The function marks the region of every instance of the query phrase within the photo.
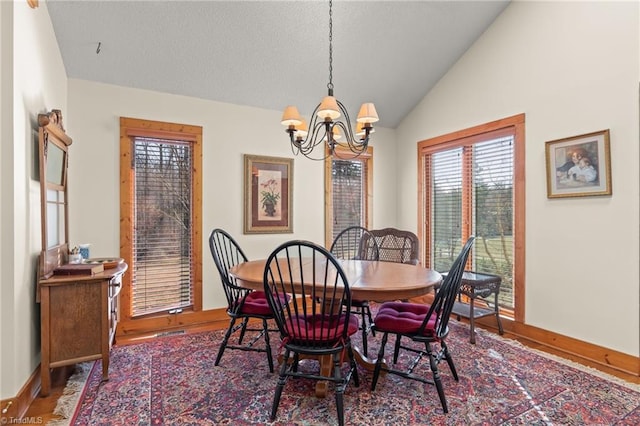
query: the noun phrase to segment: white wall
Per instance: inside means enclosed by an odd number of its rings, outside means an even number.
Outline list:
[[[511,4],[496,21],[403,122],[398,129],[398,173],[399,197],[398,226],[417,230],[416,197],[417,178],[415,168],[418,141],[520,113],[526,113],[526,323],[541,328],[637,356],[640,345],[639,270],[639,111],[638,84],[640,79],[639,2],[518,2]],[[551,200],[546,197],[545,162],[545,141],[603,130],[611,130],[612,196]]]
[[[56,108],[66,111],[67,93],[67,78],[46,6],[42,1],[38,9],[30,9],[26,2],[2,2],[0,3],[2,30],[2,41],[0,53],[2,72],[0,79],[2,90],[2,121],[1,168],[2,178],[1,249],[1,294],[0,305],[2,322],[0,328],[0,398],[14,397],[40,362],[40,330],[39,305],[35,302],[37,258],[41,250],[40,221],[40,188],[38,178],[38,132],[37,115]]]
[[[119,116],[203,126],[203,309],[225,306],[225,301],[208,247],[208,235],[214,227],[222,227],[234,236],[250,258],[264,258],[279,244],[290,239],[305,239],[324,244],[324,162],[293,156],[286,133],[280,124],[281,112],[207,101],[199,99],[70,79],[69,88],[68,132],[74,139],[70,155],[69,188],[71,244],[91,243],[91,256],[113,256],[119,253]],[[243,154],[263,155],[294,158],[293,191],[293,234],[243,235]],[[395,142],[393,130],[377,128],[373,142],[375,178],[374,223],[391,224],[395,222],[395,205],[382,201],[395,195]]]

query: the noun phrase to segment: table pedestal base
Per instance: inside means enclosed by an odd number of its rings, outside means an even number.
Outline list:
[[[314,359],[318,361],[320,365],[320,374],[327,376],[331,376],[333,367],[332,357],[329,355],[320,356],[318,357],[306,355],[300,355],[300,360],[307,359]],[[363,367],[365,370],[373,372],[375,368],[376,359],[372,359],[362,354],[361,350],[357,347],[353,347],[354,356],[356,363]],[[328,381],[321,380],[316,383],[315,392],[316,397],[321,398],[326,398],[328,391]],[[278,357],[278,362],[280,366],[284,361],[283,356],[281,353]],[[383,360],[382,365],[383,368],[387,368],[387,364],[385,360]],[[385,375],[387,371],[383,369],[380,375]]]

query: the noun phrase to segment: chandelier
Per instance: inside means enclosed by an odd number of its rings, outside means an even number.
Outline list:
[[[286,107],[283,113],[281,124],[285,126],[290,138],[292,151],[295,155],[301,153],[308,158],[315,160],[321,160],[336,153],[336,146],[346,147],[357,156],[366,151],[370,136],[374,131],[373,124],[379,120],[375,107],[373,103],[362,103],[356,121],[356,127],[354,131],[347,111],[343,104],[333,96],[334,87],[332,81],[332,0],[329,0],[329,81],[327,85],[328,94],[314,110],[308,128],[304,119],[302,119],[296,107],[291,105]],[[323,153],[319,158],[314,158],[311,153],[319,144],[328,147],[327,154]]]

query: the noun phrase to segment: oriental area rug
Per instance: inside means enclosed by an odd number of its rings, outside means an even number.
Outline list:
[[[360,386],[356,388],[352,381],[344,394],[346,425],[640,425],[640,387],[593,370],[560,362],[552,357],[526,348],[516,342],[479,330],[476,345],[469,344],[468,325],[451,321],[448,341],[460,378],[459,383],[454,380],[445,362],[440,363],[441,376],[449,406],[449,414],[444,414],[434,386],[388,374],[381,377],[374,392],[370,391],[372,372],[359,368]],[[289,380],[284,389],[275,423],[269,419],[278,373],[270,374],[265,353],[226,350],[219,366],[213,366],[223,330],[193,334],[171,335],[141,343],[113,347],[108,382],[101,382],[101,361],[90,362],[90,370],[76,406],[69,414],[67,424],[82,425],[337,425],[335,399],[331,384],[326,398],[317,398],[314,393],[315,381],[301,379]],[[369,338],[369,355],[376,354],[381,335]],[[415,370],[431,378],[428,362],[423,360]],[[314,360],[301,362],[301,369],[318,368]],[[278,352],[278,336],[274,332],[271,339],[274,351]],[[354,336],[356,346],[360,346],[360,332]],[[394,350],[390,341],[387,352]]]

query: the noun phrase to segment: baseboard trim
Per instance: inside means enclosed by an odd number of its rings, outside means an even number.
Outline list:
[[[20,419],[24,416],[33,400],[37,397],[40,390],[41,383],[40,378],[40,366],[39,364],[22,387],[14,398],[6,399],[0,401],[0,405],[2,411],[0,417],[2,424],[6,424],[17,423],[16,419]]]
[[[208,325],[220,322],[226,325],[228,324],[229,318],[226,312],[226,307],[202,311],[187,311],[176,314],[164,315],[136,320],[124,321],[118,323],[116,331],[116,343],[121,337],[125,340],[139,336],[146,336],[153,334],[173,331],[182,329]]]
[[[574,358],[585,360],[604,367],[613,369],[640,378],[640,357],[631,355],[569,337],[533,326],[516,322],[508,318],[502,318],[504,331],[568,355]],[[495,318],[487,317],[476,319],[475,323],[483,328],[496,333],[498,332],[495,322]]]

